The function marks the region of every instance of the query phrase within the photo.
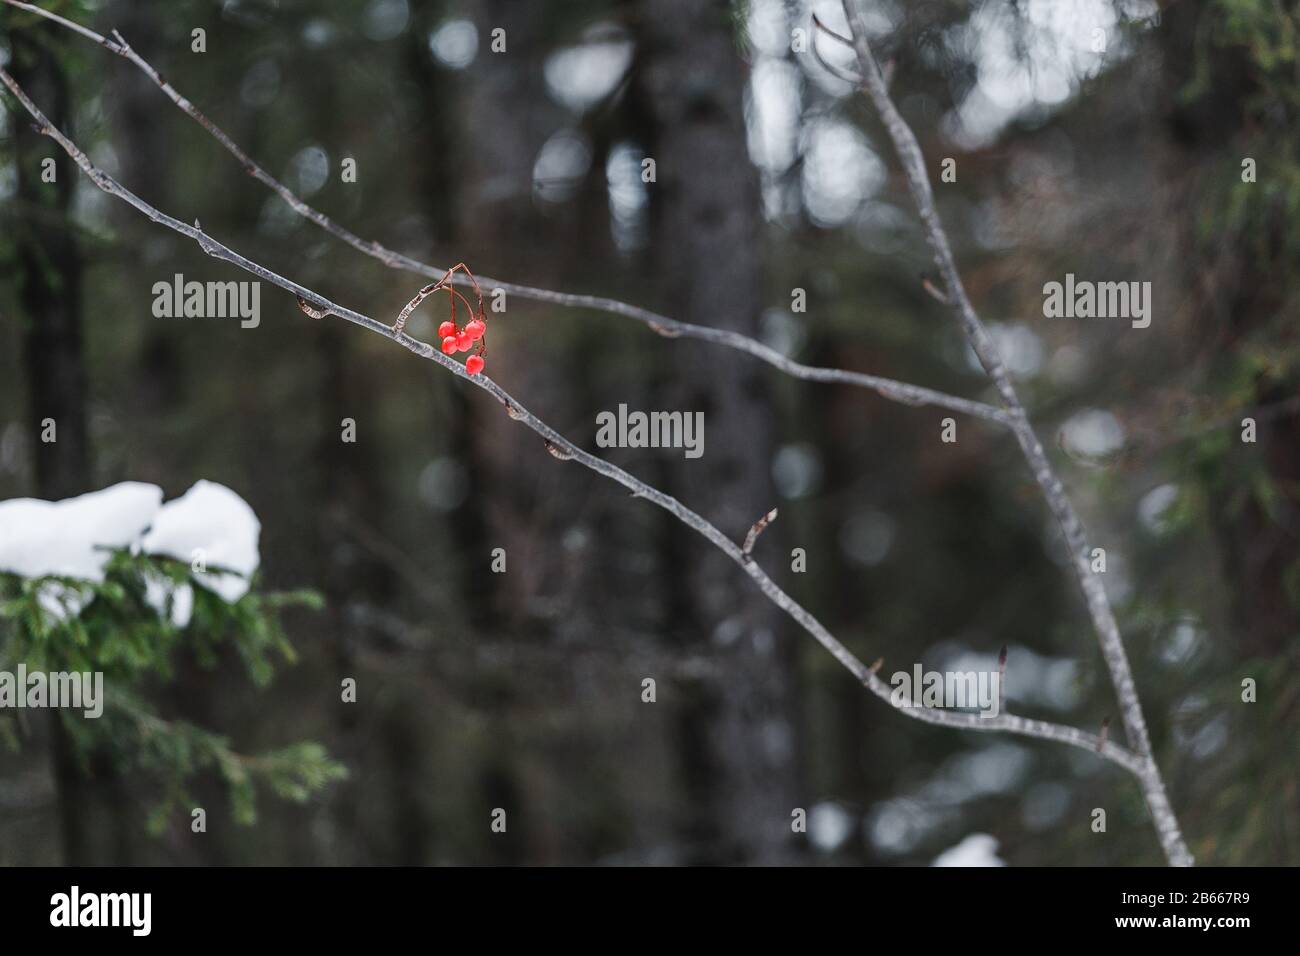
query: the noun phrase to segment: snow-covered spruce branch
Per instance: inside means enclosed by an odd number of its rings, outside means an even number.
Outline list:
[[[1009,426],[1008,414],[995,406],[884,377],[840,369],[810,366],[791,360],[766,344],[736,332],[682,322],[647,309],[607,297],[559,292],[479,276],[479,283],[524,299],[618,315],[641,322],[662,336],[692,338],[744,352],[798,379],[868,388],[885,398],[907,405],[939,407]],[[37,15],[72,30],[131,62],[164,92],[173,103],[207,131],[242,165],[246,172],[273,191],[298,214],[359,251],[391,267],[441,281],[446,271],[389,249],[375,241],[362,239],[303,200],[256,162],[217,125],[169,83],[114,30],[109,37],[21,0],[2,0],[9,5]],[[456,274],[453,283],[469,285],[467,276]]]
[[[818,23],[818,28],[852,47],[857,58],[862,88],[880,115],[901,162],[944,285],[945,297],[958,315],[968,341],[1000,395],[1019,446],[1064,537],[1072,567],[1082,589],[1116,693],[1128,741],[1143,763],[1139,778],[1164,851],[1171,865],[1191,865],[1194,861],[1184,841],[1155,758],[1119,627],[1100,579],[1091,571],[1085,529],[1036,435],[994,343],[970,301],[959,274],[945,230],[938,215],[924,159],[917,138],[898,111],[889,94],[888,83],[872,53],[858,1],[842,0],[851,36],[841,38]]]
[[[905,715],[929,723],[957,729],[1000,732],[1055,741],[1088,750],[1142,778],[1147,764],[1130,749],[1077,728],[1003,713],[995,717],[926,708],[898,707],[891,702],[892,688],[876,676],[876,667],[868,667],[763,571],[756,561],[717,527],[673,497],[649,485],[624,470],[576,446],[532,413],[485,374],[470,376],[461,365],[427,343],[393,331],[389,325],[341,305],[250,260],[205,233],[199,225],[188,225],[156,209],[95,166],[83,152],[47,119],[11,76],[0,68],[0,80],[35,120],[37,129],[57,142],[100,189],[134,207],[147,218],[195,241],[210,256],[230,263],[259,278],[286,290],[315,312],[334,315],[394,341],[418,356],[435,363],[498,399],[510,417],[541,437],[547,450],[556,458],[577,463],[627,488],[635,496],[657,505],[708,540],[736,564],[755,582],[763,594],[811,635],[871,692]]]

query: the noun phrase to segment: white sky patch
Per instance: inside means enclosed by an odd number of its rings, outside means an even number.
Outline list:
[[[111,175],[116,176],[121,175],[121,167],[120,156],[111,143],[101,142],[90,147],[89,154],[94,164]]]
[[[479,41],[477,29],[471,21],[464,19],[453,19],[445,22],[429,34],[428,43],[432,55],[445,67],[455,70],[460,70],[469,66],[477,56]]]
[[[580,44],[562,49],[548,57],[544,66],[544,75],[547,87],[552,97],[563,105],[577,112],[584,112],[612,92],[625,75],[632,59],[633,43],[622,30],[606,24],[594,26],[587,31],[589,39]]]
[[[797,0],[792,4],[791,25],[806,30],[809,49],[804,53],[796,55],[807,76],[825,93],[836,98],[855,95],[855,86],[832,73],[818,61],[818,56],[832,67],[851,75],[858,70],[855,53],[844,44],[818,30],[812,22],[813,13],[830,30],[842,36],[850,35],[842,4],[836,0]],[[899,5],[889,0],[875,0],[860,7],[868,38],[874,40],[895,32],[902,16]],[[787,51],[791,43],[788,30],[785,42]],[[816,53],[811,49],[815,42]]]
[[[1008,702],[1068,711],[1077,706],[1082,696],[1079,663],[1073,659],[1044,656],[1026,647],[1014,645],[1009,647],[1005,676],[1002,687]],[[954,672],[993,671],[997,669],[997,651],[985,653],[962,651],[943,659],[941,669]]]
[[[1194,757],[1201,760],[1208,759],[1223,750],[1229,739],[1229,726],[1226,717],[1221,714],[1215,717],[1197,732],[1190,740],[1190,748]]]
[[[751,0],[747,9],[746,32],[753,51],[768,57],[782,57],[789,51],[791,38],[789,25],[783,0]]]
[[[1107,571],[1102,577],[1105,590],[1112,604],[1119,606],[1126,603],[1134,596],[1134,583],[1127,557],[1118,548],[1111,546],[1106,549]]]
[[[788,499],[802,498],[814,493],[820,486],[822,471],[820,452],[812,444],[796,443],[783,446],[775,455],[772,465],[772,475],[779,494]]]
[[[541,148],[534,165],[534,194],[541,199],[552,202],[563,202],[573,198],[592,161],[592,150],[585,136],[575,129],[562,129],[553,134]]]
[[[823,227],[834,227],[849,221],[862,203],[880,190],[886,181],[885,168],[861,132],[849,124],[831,119],[819,119],[811,122],[802,133],[802,151],[804,158],[802,185],[804,203],[812,222]]]
[[[1061,821],[1069,807],[1070,799],[1070,790],[1062,784],[1054,782],[1036,784],[1028,790],[1021,803],[1021,818],[1027,828],[1036,831],[1042,831],[1054,827]]]
[[[744,91],[743,115],[746,127],[747,148],[751,161],[759,171],[764,215],[771,223],[792,219],[799,211],[800,191],[782,178],[799,155],[798,135],[802,121],[803,77],[798,65],[791,58],[791,16],[799,17],[801,12],[788,10],[783,0],[750,0],[746,27],[751,62],[750,77]]]
[[[240,96],[245,105],[255,109],[269,105],[277,97],[281,84],[281,70],[274,60],[263,58],[254,63],[245,74],[240,84]]]
[[[908,798],[896,798],[877,804],[864,825],[865,837],[879,853],[898,855],[910,852],[941,820],[940,815]]]
[[[11,421],[0,429],[0,471],[16,475],[21,473],[21,469],[25,468],[28,455],[27,440],[23,426],[18,422]]]
[[[1007,743],[997,743],[980,749],[955,756],[946,765],[945,772],[955,781],[967,788],[972,797],[1012,792],[1020,786],[1031,763],[1031,757],[1026,749]]]
[[[887,556],[895,539],[896,523],[887,515],[878,511],[870,510],[854,513],[841,527],[839,538],[842,550],[851,560],[868,567],[879,565]]]
[[[1043,367],[1044,351],[1041,338],[1024,323],[994,323],[988,323],[988,331],[1006,367],[1013,377],[1024,379],[1036,375]],[[983,369],[973,348],[967,348],[967,362],[973,370]]]
[[[1007,864],[997,856],[999,841],[990,835],[976,832],[964,838],[961,842],[939,854],[930,865],[936,867],[1003,867]]]
[[[375,0],[366,9],[362,23],[362,30],[369,40],[384,41],[394,39],[406,29],[410,13],[407,0]]]
[[[1088,409],[1075,414],[1061,426],[1060,435],[1063,449],[1077,460],[1101,459],[1114,454],[1122,448],[1125,441],[1125,431],[1114,415],[1106,410]]]
[[[13,163],[0,164],[0,199],[9,200],[15,195],[17,188],[17,170]],[[5,136],[5,131],[0,127],[0,137]]]
[[[469,478],[467,470],[457,459],[445,456],[434,459],[422,469],[418,479],[417,489],[420,499],[435,510],[446,512],[451,511],[461,506],[468,497],[469,489]]]
[[[833,801],[824,801],[813,806],[809,812],[808,827],[809,840],[818,851],[829,854],[836,852],[847,840],[853,831],[853,818],[842,806]]]
[[[290,206],[275,195],[269,195],[265,199],[259,211],[257,230],[271,236],[282,238],[302,229],[304,220]]]
[[[764,753],[771,765],[777,765],[785,762],[791,758],[794,752],[794,735],[792,727],[788,722],[778,719],[771,719],[763,722],[761,736]],[[763,656],[770,656],[774,647],[772,632],[765,630],[758,630],[753,636],[755,649]]]
[[[803,345],[807,337],[807,333],[804,323],[794,317],[788,310],[774,307],[765,310],[760,317],[760,338],[762,342],[783,355],[790,356],[796,354]]]
[[[1204,694],[1197,692],[1185,697],[1177,703],[1173,710],[1172,732],[1175,745],[1181,750],[1188,751],[1198,760],[1205,760],[1220,752],[1229,740],[1229,727],[1227,719],[1223,714],[1208,715],[1212,704]]]
[[[322,49],[332,44],[337,39],[337,32],[332,24],[327,20],[317,18],[309,21],[302,28],[302,40],[307,47],[314,49]]]
[[[1187,664],[1195,655],[1204,642],[1204,633],[1195,620],[1185,619],[1176,623],[1167,636],[1159,651],[1162,662],[1170,666],[1179,666]]]
[[[721,647],[730,647],[743,637],[746,631],[746,624],[741,618],[735,615],[731,615],[722,619],[712,631],[710,635],[712,642]]]
[[[642,152],[631,143],[619,142],[612,147],[606,163],[606,175],[611,217],[611,229],[616,248],[625,252],[644,247],[648,240],[648,224],[646,220],[648,201],[646,185],[641,178]]]
[[[957,754],[948,759],[937,773],[916,791],[915,796],[929,805],[952,808],[971,800],[988,796],[1013,792],[1022,785],[1032,760],[1028,751],[1015,745],[1004,742]]]
[[[1048,363],[1048,374],[1054,384],[1063,386],[1076,385],[1082,382],[1086,375],[1088,366],[1088,358],[1083,349],[1075,345],[1064,345],[1055,349]]]
[[[1178,500],[1179,488],[1177,484],[1165,483],[1147,492],[1140,500],[1137,507],[1139,520],[1143,528],[1154,534],[1162,532],[1166,524],[1166,512]]]
[[[954,29],[946,41],[961,57],[971,57],[978,81],[943,125],[950,137],[967,150],[987,145],[1014,119],[1027,111],[1052,109],[1076,94],[1081,82],[1098,74],[1108,64],[1131,54],[1131,45],[1126,41],[1113,0],[1029,0],[1016,8],[999,0],[986,0],[966,23]],[[1122,5],[1129,20],[1148,21],[1157,13],[1153,3],[1131,2]]]
[[[901,12],[897,4],[888,0],[877,0],[860,6],[862,18],[869,40],[874,40],[894,32],[901,19]],[[811,14],[815,13],[820,20],[831,30],[847,38],[851,33],[846,20],[842,3],[831,0],[813,0],[804,4],[808,9],[807,19],[811,23]],[[833,39],[827,38],[831,44],[843,46]]]
[[[891,256],[901,252],[909,235],[917,230],[915,218],[889,202],[869,199],[862,206],[853,226],[856,239],[865,248],[880,255]]]
[[[748,148],[752,161],[765,173],[775,175],[787,170],[797,158],[798,133],[801,117],[800,77],[797,67],[787,60],[765,57],[757,62],[752,71],[747,97],[746,113]]]
[[[301,196],[309,196],[317,192],[324,186],[329,174],[329,156],[319,145],[310,145],[299,151],[290,161],[287,179],[296,186],[295,191]]]

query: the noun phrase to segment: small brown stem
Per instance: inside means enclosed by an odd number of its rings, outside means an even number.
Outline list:
[[[758,538],[771,522],[775,520],[778,514],[778,509],[773,508],[752,525],[745,538],[742,550],[743,555],[749,556]]]

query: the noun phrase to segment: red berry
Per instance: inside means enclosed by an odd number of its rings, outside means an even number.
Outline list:
[[[486,324],[481,320],[476,318],[470,321],[466,326],[465,331],[470,335],[471,339],[476,340],[482,338],[486,331]]]
[[[441,349],[445,354],[450,355],[457,351],[457,337],[454,335],[448,335],[443,338],[441,345]]]
[[[467,351],[473,346],[473,339],[467,332],[463,331],[456,335],[454,340],[457,351]]]
[[[458,333],[454,322],[449,320],[441,323],[438,329],[438,335],[440,339],[444,339],[450,336],[454,336]]]
[[[467,359],[465,364],[466,370],[470,375],[475,375],[481,372],[484,367],[485,363],[484,359],[478,355],[472,355]]]

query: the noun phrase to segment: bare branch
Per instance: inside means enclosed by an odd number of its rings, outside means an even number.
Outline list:
[[[814,57],[820,66],[838,79],[856,88],[862,84],[862,78],[856,74],[844,70],[827,61],[818,47],[814,38],[811,48]]]
[[[897,152],[924,227],[948,297],[979,360],[998,391],[1021,450],[1064,537],[1076,577],[1082,589],[1120,705],[1128,742],[1144,761],[1144,793],[1167,858],[1172,865],[1189,865],[1193,862],[1172,809],[1151,746],[1149,735],[1118,626],[1101,581],[1091,570],[1084,528],[1032,427],[994,343],[972,305],[961,280],[949,242],[937,212],[923,154],[915,136],[889,96],[886,82],[870,49],[859,5],[853,0],[842,0],[864,81],[864,89],[882,119]]]
[[[461,365],[428,344],[396,331],[385,323],[341,305],[244,257],[200,230],[159,211],[95,166],[87,155],[50,122],[10,75],[0,68],[0,81],[36,120],[39,129],[58,143],[101,190],[126,202],[154,222],[196,241],[209,255],[228,262],[317,306],[316,311],[327,312],[395,342],[416,355],[439,365],[500,401],[511,417],[543,438],[551,454],[572,460],[628,489],[633,496],[652,502],[704,537],[735,563],[754,581],[765,597],[791,617],[876,696],[892,704],[890,687],[876,676],[882,660],[869,668],[787,593],[717,527],[673,497],[645,483],[624,470],[577,447],[536,416],[485,374],[470,376]],[[976,714],[925,708],[898,707],[899,712],[922,722],[959,729],[1006,733],[1059,742],[1091,751],[1142,778],[1146,765],[1142,758],[1128,749],[1072,727],[1005,714],[987,718]]]
[[[832,64],[824,58],[817,43],[817,34],[814,34],[810,48],[816,61],[828,72],[855,88],[860,87],[863,79],[858,75]],[[848,42],[823,26],[814,14],[813,19],[818,27],[843,42]]]
[[[842,384],[866,388],[890,400],[911,405],[930,405],[977,417],[1003,425],[1011,424],[1005,412],[991,405],[950,395],[936,390],[863,373],[804,365],[792,360],[763,343],[732,331],[681,322],[643,308],[606,297],[558,292],[482,277],[479,283],[525,299],[617,315],[639,321],[665,337],[688,337],[744,352],[793,377],[808,381]],[[309,205],[257,163],[219,127],[173,87],[114,30],[111,39],[20,0],[2,0],[11,5],[31,12],[71,29],[130,61],[156,84],[172,102],[208,132],[241,164],[247,173],[273,191],[298,214],[357,250],[389,266],[442,281],[450,272],[389,249],[377,242],[363,239]],[[468,277],[453,274],[451,282],[464,285],[471,283]]]

